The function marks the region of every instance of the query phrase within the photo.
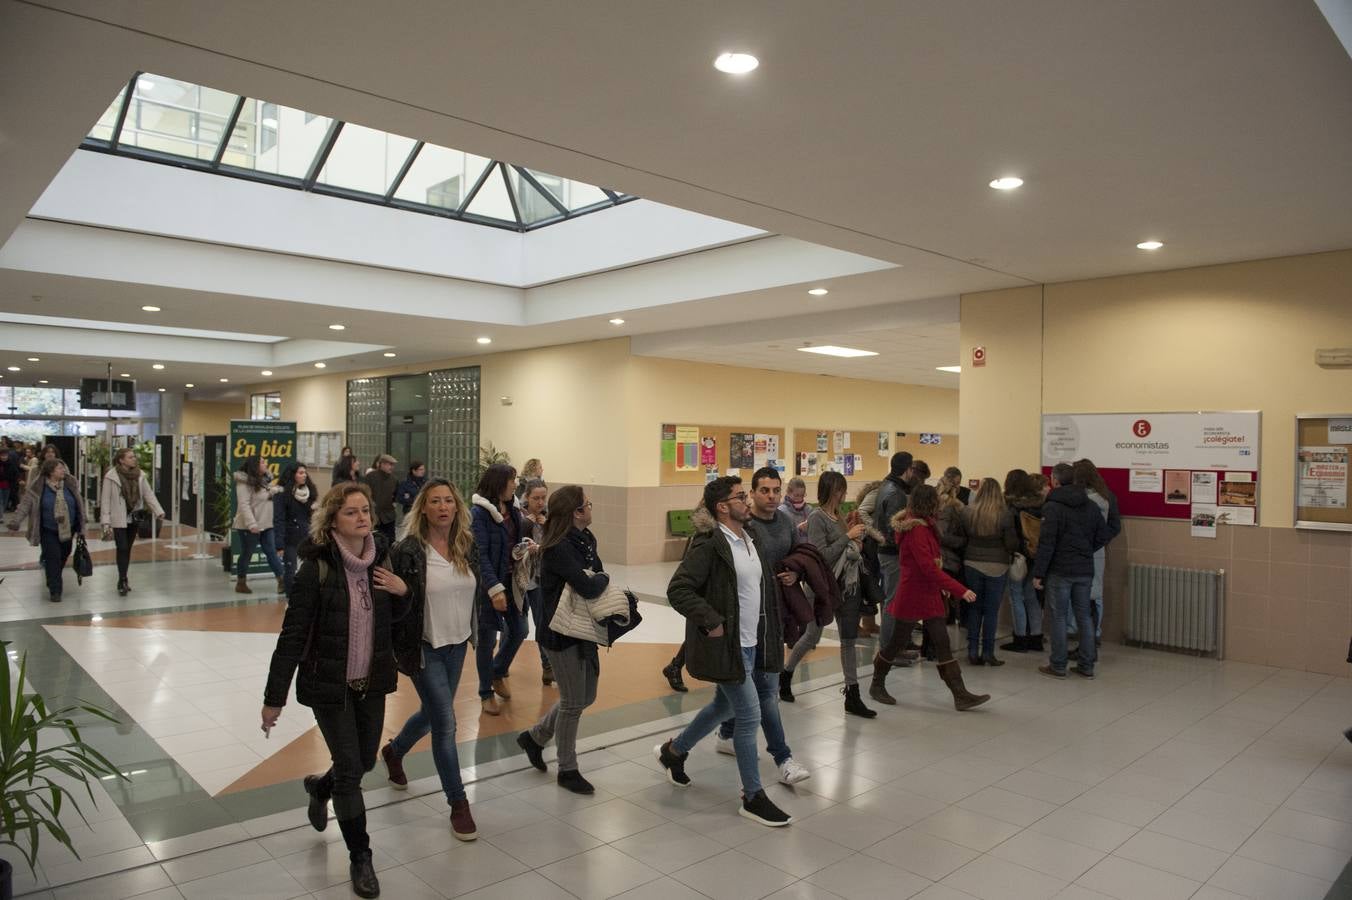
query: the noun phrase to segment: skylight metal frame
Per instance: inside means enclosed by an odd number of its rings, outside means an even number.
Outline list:
[[[320,183],[318,179],[347,122],[333,118],[302,178],[232,165],[223,161],[249,97],[238,94],[218,143],[209,159],[196,158],[155,149],[126,145],[121,140],[128,113],[135,98],[138,80],[149,72],[134,72],[120,95],[120,104],[110,137],[105,139],[88,136],[81,142],[80,149],[108,154],[308,192],[524,233],[639,199],[598,185],[608,199],[572,210],[523,166],[490,159],[456,210],[399,198],[395,195],[428,143],[417,139],[383,195]],[[500,173],[516,223],[468,212],[469,208],[495,169]],[[554,208],[556,213],[533,223],[524,222],[522,204],[509,174],[509,167]],[[253,98],[259,104],[271,102]]]

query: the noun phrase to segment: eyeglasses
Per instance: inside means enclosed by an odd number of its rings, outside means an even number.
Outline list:
[[[578,511],[582,511],[589,510],[593,507],[593,502],[588,499],[582,506],[578,507]]]
[[[748,494],[744,491],[729,495],[729,496],[725,502],[737,501],[745,504],[747,501]]]

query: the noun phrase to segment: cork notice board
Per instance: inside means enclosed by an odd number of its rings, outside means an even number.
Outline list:
[[[1349,458],[1352,454],[1352,412],[1342,415],[1296,416],[1296,446],[1294,450],[1295,485],[1295,525],[1299,528],[1352,531],[1352,511],[1349,507]]]
[[[760,426],[662,424],[660,439],[659,485],[704,485],[709,470],[723,476],[735,468],[742,479],[749,479],[755,468],[775,460],[786,466],[785,429]]]
[[[933,476],[938,477],[947,466],[956,465],[958,457],[958,440],[956,435],[912,432],[881,432],[887,437],[885,454],[880,448],[880,430],[816,429],[794,429],[793,455],[788,471],[813,482],[840,456],[842,464],[834,467],[852,481],[857,479],[861,483],[885,478],[889,472],[891,454],[901,451],[910,452],[914,458],[925,461],[930,467]],[[841,450],[836,450],[836,435],[840,437]],[[811,454],[816,456],[815,469],[812,464]],[[819,449],[825,440],[825,450]]]

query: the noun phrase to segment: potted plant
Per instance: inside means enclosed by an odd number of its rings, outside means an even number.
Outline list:
[[[17,675],[12,675],[7,652],[9,642],[0,641],[0,653],[6,653],[0,664],[0,846],[10,845],[20,850],[31,869],[35,868],[40,839],[44,832],[78,857],[62,819],[63,811],[71,808],[88,824],[77,798],[65,784],[73,783],[84,788],[92,804],[94,800],[90,778],[125,777],[105,756],[82,740],[75,716],[81,712],[116,724],[115,716],[97,706],[81,703],[50,710],[40,694],[25,692],[26,652],[19,662]],[[13,866],[0,859],[0,900],[11,900]]]

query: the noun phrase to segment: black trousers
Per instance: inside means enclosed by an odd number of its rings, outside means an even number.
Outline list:
[[[340,822],[364,816],[365,810],[361,789],[362,776],[374,768],[382,732],[386,699],[384,694],[359,695],[348,689],[343,706],[321,706],[313,708],[315,719],[331,755],[332,766],[323,778],[331,787],[334,816]]]
[[[63,569],[73,550],[73,538],[64,542],[60,540],[58,532],[40,529],[40,541],[41,563],[43,567],[49,592],[59,595],[63,589]]]
[[[922,623],[925,643],[933,651],[934,659],[941,664],[953,659],[950,639],[944,616],[924,619]],[[890,644],[879,652],[884,660],[896,660],[909,643],[916,622],[898,620]]]
[[[112,528],[116,547],[116,561],[119,583],[126,582],[128,575],[128,569],[133,545],[138,535],[138,527],[134,524],[130,524],[124,528]]]

